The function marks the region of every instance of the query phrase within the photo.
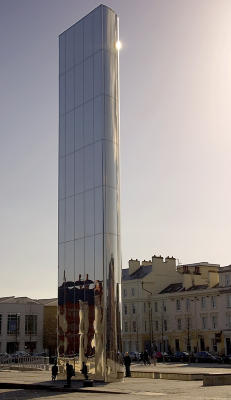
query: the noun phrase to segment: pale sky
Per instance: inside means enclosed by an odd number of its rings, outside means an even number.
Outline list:
[[[121,128],[121,190],[122,248],[123,268],[130,258],[149,259],[155,254],[174,256],[183,263],[206,261],[227,265],[231,263],[230,245],[231,235],[231,171],[230,167],[231,137],[231,0],[112,0],[105,3],[116,11],[120,18],[120,36],[123,46],[120,54]],[[52,297],[57,295],[57,182],[58,160],[58,35],[101,3],[94,0],[0,0],[0,179],[1,185],[0,208],[0,297],[9,295],[39,297]]]

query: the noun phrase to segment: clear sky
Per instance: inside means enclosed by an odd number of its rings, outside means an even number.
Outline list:
[[[227,265],[231,263],[230,245],[231,235],[231,170],[230,166],[231,138],[231,0],[111,0],[104,4],[113,8],[120,16],[120,36],[123,46],[120,56],[121,108],[121,177],[122,245],[123,267],[126,267],[129,258],[148,259],[155,254],[174,256],[183,263],[205,261]],[[58,132],[58,35],[101,3],[94,0],[0,0],[0,180],[1,184],[0,209],[0,296],[12,295],[38,297],[54,297],[57,292],[57,208]]]

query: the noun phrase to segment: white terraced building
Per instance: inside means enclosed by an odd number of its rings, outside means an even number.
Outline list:
[[[39,300],[34,300],[27,297],[16,297],[13,296],[9,297],[4,297],[0,298],[0,353],[6,352],[11,354],[17,351],[24,351],[34,353],[39,353],[43,351],[43,325],[44,305],[39,302]]]

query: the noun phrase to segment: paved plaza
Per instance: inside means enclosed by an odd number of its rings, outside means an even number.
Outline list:
[[[42,384],[44,389],[34,389],[30,390],[18,389],[0,389],[0,400],[31,400],[40,398],[43,400],[62,400],[95,399],[109,399],[128,400],[149,399],[150,397],[154,399],[176,400],[187,399],[208,400],[231,399],[231,385],[204,387],[202,381],[188,381],[188,382],[176,380],[153,379],[139,378],[125,378],[123,382],[110,383],[85,389],[80,387],[78,383],[73,383],[73,388],[77,388],[78,392],[60,392],[64,382],[60,380],[57,384],[57,390],[54,386],[54,391],[50,391],[51,384],[50,379],[50,372],[40,371],[6,371],[0,370],[0,385],[4,383],[33,384]],[[196,365],[178,364],[160,364],[155,367],[151,366],[132,365],[132,370],[139,370],[172,371],[197,372],[230,373],[231,369],[229,366]],[[47,390],[44,386],[47,385]]]

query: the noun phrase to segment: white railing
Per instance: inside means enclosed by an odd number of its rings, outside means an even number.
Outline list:
[[[11,367],[26,368],[45,369],[49,369],[49,357],[35,356],[25,356],[27,357],[7,358],[0,358],[0,369],[6,369]]]

